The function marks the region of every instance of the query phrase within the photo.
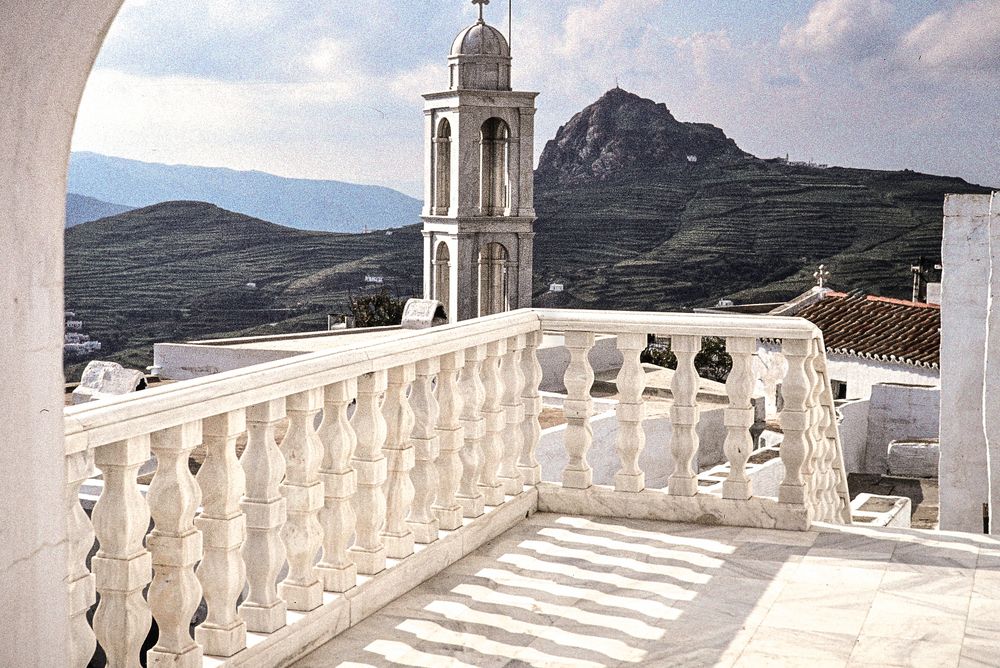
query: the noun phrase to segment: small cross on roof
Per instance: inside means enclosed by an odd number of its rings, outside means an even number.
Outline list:
[[[482,21],[484,20],[483,13],[484,6],[489,4],[491,0],[472,0],[473,5],[479,5],[479,14],[480,12],[479,20]]]
[[[821,264],[818,269],[813,275],[817,282],[818,287],[823,288],[826,281],[828,281],[831,275],[829,271],[827,271],[825,264]]]

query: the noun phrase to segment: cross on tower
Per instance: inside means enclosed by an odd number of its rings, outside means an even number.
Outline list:
[[[818,287],[823,288],[825,283],[831,276],[830,272],[826,270],[826,265],[821,264],[818,269],[813,275],[817,282]]]
[[[484,20],[483,14],[484,6],[489,4],[491,0],[472,0],[472,4],[479,6],[479,20],[482,21]]]

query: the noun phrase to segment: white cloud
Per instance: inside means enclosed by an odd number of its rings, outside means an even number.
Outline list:
[[[928,16],[902,38],[898,54],[898,61],[917,70],[944,71],[953,74],[957,72],[980,72],[1000,76],[1000,3],[996,0],[970,0]]]
[[[891,21],[894,7],[886,0],[819,0],[813,7],[804,23],[797,26],[787,25],[781,34],[780,45],[787,50],[804,54],[838,58],[849,60],[858,60],[870,57],[886,45],[891,36]]]

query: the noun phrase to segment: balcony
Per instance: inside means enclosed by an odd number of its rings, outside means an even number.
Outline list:
[[[87,666],[98,642],[109,665],[267,665],[386,665],[435,665],[447,653],[462,665],[504,665],[514,659],[533,665],[625,665],[690,655],[693,665],[782,655],[781,643],[818,653],[827,635],[840,644],[888,637],[898,644],[923,629],[960,646],[977,590],[986,596],[1000,546],[984,538],[853,527],[821,332],[805,320],[773,317],[522,310],[326,353],[310,354],[65,410],[68,506],[71,546],[68,570],[74,665]],[[783,381],[780,454],[786,473],[775,497],[756,496],[745,470],[753,449],[752,356],[760,339],[779,340],[790,367]],[[639,459],[644,446],[642,353],[649,333],[670,338],[679,363],[672,384],[670,452],[674,467],[666,489],[647,489]],[[732,360],[723,444],[729,475],[712,493],[697,484],[699,386],[694,358],[706,336],[723,337]],[[538,459],[541,369],[535,356],[544,331],[563,331],[571,359],[565,375],[566,466],[559,481],[542,480]],[[587,358],[597,335],[613,334],[625,361],[617,378],[618,470],[608,485],[595,484],[590,466],[593,371]],[[80,486],[99,472],[104,481],[90,516],[79,502]],[[145,494],[138,473],[153,455],[158,464]],[[938,603],[955,613],[950,626],[935,623]],[[202,462],[195,477],[190,468],[194,452]]]

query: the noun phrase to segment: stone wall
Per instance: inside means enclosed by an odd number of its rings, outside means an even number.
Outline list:
[[[996,413],[997,400],[995,384],[990,398],[985,396],[987,357],[991,362],[991,368],[1000,361],[1000,342],[997,338],[997,306],[989,307],[990,264],[990,230],[1000,230],[1000,213],[989,195],[950,195],[945,202],[942,287],[941,392],[940,527],[944,530],[958,530],[980,533],[983,528],[983,507],[990,499],[990,473],[987,440],[984,428],[984,400],[988,400]],[[993,310],[994,332],[987,352],[987,315]],[[1000,465],[1000,436],[994,436],[994,466]],[[992,521],[992,532],[1000,534],[1000,523]],[[996,284],[1000,264],[998,260],[993,278]],[[1000,508],[1000,499],[992,504],[995,509]],[[998,473],[993,471],[993,479],[998,481]],[[1000,483],[993,488],[1000,493]]]

